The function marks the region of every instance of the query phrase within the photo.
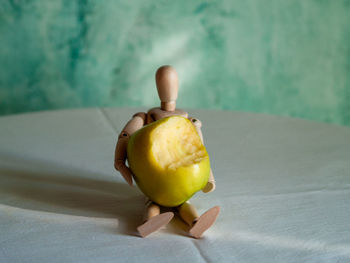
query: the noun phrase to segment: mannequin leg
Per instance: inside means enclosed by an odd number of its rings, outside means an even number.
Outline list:
[[[181,218],[190,226],[190,230],[189,233],[195,238],[200,238],[206,230],[210,228],[212,226],[216,219],[220,211],[220,207],[217,206],[213,207],[200,216],[199,217],[194,206],[188,202],[186,202],[177,208]]]
[[[144,219],[144,223],[137,228],[138,231],[141,237],[145,237],[154,232],[158,230],[163,226],[167,225],[173,217],[173,213],[172,212],[168,212],[160,214],[160,209],[159,205],[156,204],[151,201],[147,201],[145,208]]]
[[[144,223],[153,217],[158,216],[160,213],[160,206],[159,206],[151,201],[148,201],[145,206],[144,219],[143,217]]]
[[[199,216],[194,206],[187,201],[178,207],[178,211],[181,218],[191,227],[192,227],[194,223],[198,220]]]

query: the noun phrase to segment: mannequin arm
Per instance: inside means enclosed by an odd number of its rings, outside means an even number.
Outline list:
[[[215,179],[213,175],[212,170],[210,170],[210,176],[207,185],[201,190],[205,193],[211,192],[215,190],[216,186],[215,181]],[[202,141],[203,144],[203,137],[201,129],[202,123],[197,119],[193,118],[189,118],[190,121],[192,122],[196,129]]]
[[[115,169],[119,171],[127,183],[128,183],[131,187],[133,183],[132,178],[133,175],[130,169],[125,164],[127,157],[127,147],[130,136],[136,131],[143,127],[145,123],[146,113],[136,113],[133,117],[126,125],[121,132],[119,136],[115,151],[115,155],[114,164]]]

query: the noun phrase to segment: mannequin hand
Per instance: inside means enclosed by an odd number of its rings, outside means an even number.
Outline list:
[[[115,167],[120,173],[128,184],[131,186],[133,185],[133,179],[132,181],[133,175],[133,174],[129,168],[123,163],[117,163],[115,166]]]
[[[214,191],[216,187],[215,182],[216,181],[208,181],[208,182],[204,188],[203,187],[202,192],[207,193]]]

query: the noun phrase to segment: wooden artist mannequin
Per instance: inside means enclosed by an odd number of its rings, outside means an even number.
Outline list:
[[[126,151],[129,138],[136,131],[148,124],[163,118],[175,115],[179,115],[191,120],[203,142],[201,127],[201,122],[197,119],[188,117],[188,113],[176,108],[176,102],[178,91],[178,77],[176,72],[171,66],[161,66],[156,73],[156,83],[159,97],[161,101],[161,107],[153,108],[146,113],[142,112],[136,113],[123,129],[119,136],[115,152],[115,167],[121,174],[128,184],[132,187],[133,181],[133,175],[131,170],[125,164],[127,157]],[[187,201],[181,205],[175,208],[180,216],[190,227],[189,233],[196,238],[200,238],[202,235],[214,222],[219,213],[220,209],[218,206],[213,207],[200,216],[198,215],[194,206]],[[146,204],[146,210],[143,224],[137,228],[140,235],[144,237],[164,226],[170,222],[174,215],[173,212],[160,213],[160,206],[150,200]],[[202,191],[206,193],[213,191],[215,188],[215,181],[211,170],[210,177],[207,184]]]

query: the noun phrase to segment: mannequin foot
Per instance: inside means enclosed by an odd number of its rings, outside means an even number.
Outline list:
[[[215,221],[220,211],[220,207],[219,206],[215,206],[208,210],[198,218],[198,219],[194,224],[190,230],[189,233],[190,233],[192,237],[197,238],[197,239],[201,237],[205,231],[211,227]]]
[[[158,230],[163,226],[167,225],[170,222],[174,215],[172,212],[166,212],[153,217],[148,220],[143,224],[138,227],[137,229],[141,237],[145,237],[154,232]]]

